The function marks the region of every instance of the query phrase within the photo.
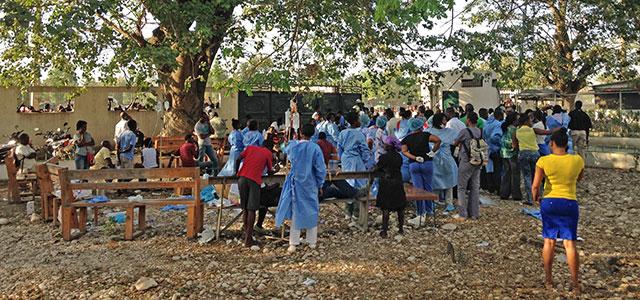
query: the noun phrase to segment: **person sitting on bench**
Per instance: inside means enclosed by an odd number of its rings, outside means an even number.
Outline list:
[[[23,133],[18,136],[19,143],[14,150],[15,164],[17,168],[16,178],[23,178],[29,173],[34,171],[33,169],[36,164],[36,151],[31,147],[30,142],[30,138],[28,134]]]
[[[319,202],[329,198],[339,198],[344,199],[360,197],[365,193],[364,191],[359,194],[360,190],[352,186],[345,180],[335,180],[331,181],[325,181],[325,182],[322,188],[323,193],[319,198]],[[337,152],[335,147],[327,140],[327,136],[325,132],[320,132],[318,136],[318,140],[316,143],[319,145],[323,155],[325,165],[328,165],[331,159],[337,159]]]
[[[178,151],[182,163],[182,167],[199,167],[204,170],[207,174],[211,174],[213,165],[212,161],[198,161],[198,151],[196,146],[196,142],[192,134],[186,134],[185,137],[185,144],[181,145]]]
[[[113,149],[111,143],[107,140],[103,140],[101,143],[101,148],[98,152],[94,157],[94,164],[89,168],[93,170],[106,169],[115,169],[115,165],[111,157],[111,153]]]

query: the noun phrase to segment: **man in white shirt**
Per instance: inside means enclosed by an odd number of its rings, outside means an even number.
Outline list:
[[[130,118],[130,116],[125,112],[121,112],[120,115],[120,121],[115,125],[114,140],[117,142],[119,138],[122,134],[124,132],[128,129],[127,127],[127,123]]]
[[[446,115],[449,120],[446,125],[446,128],[450,128],[455,130],[458,133],[466,128],[465,124],[458,119],[455,114],[455,109],[452,107],[448,107],[446,110]]]

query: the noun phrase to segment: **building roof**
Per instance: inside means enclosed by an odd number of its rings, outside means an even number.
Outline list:
[[[527,89],[515,95],[515,98],[519,100],[528,100],[541,101],[553,99],[558,99],[562,97],[561,93],[557,91],[550,89]]]
[[[592,86],[594,92],[608,92],[631,91],[636,91],[640,90],[640,78],[637,79],[629,80],[610,83],[597,85]]]

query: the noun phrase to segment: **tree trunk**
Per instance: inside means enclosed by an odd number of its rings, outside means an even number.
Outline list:
[[[194,56],[179,55],[176,59],[178,66],[161,77],[161,81],[160,88],[166,100],[170,102],[170,107],[164,114],[164,125],[160,135],[165,136],[182,136],[193,131],[194,126],[198,119],[202,111],[203,105],[203,95],[197,95],[193,79],[197,76],[192,76],[196,71],[194,68]]]

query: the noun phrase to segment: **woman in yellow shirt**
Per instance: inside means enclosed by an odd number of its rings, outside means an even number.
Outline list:
[[[544,244],[542,254],[547,288],[553,288],[552,266],[556,239],[563,239],[563,243],[566,253],[567,261],[571,277],[573,291],[576,295],[580,293],[578,278],[579,258],[576,248],[577,230],[579,211],[576,194],[576,183],[583,178],[584,162],[580,156],[567,153],[568,138],[566,129],[562,128],[551,135],[550,145],[552,154],[540,158],[537,163],[534,180],[531,189],[534,199],[540,202],[540,187],[542,180],[546,178],[543,198],[540,204],[540,208],[543,225],[542,233],[544,240]]]

